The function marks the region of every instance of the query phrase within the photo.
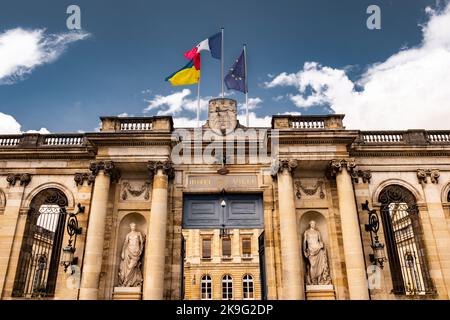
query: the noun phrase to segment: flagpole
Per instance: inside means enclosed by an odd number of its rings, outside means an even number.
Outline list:
[[[243,45],[244,55],[244,59],[245,71],[244,69],[245,75],[245,91],[246,109],[246,126],[249,127],[249,115],[248,96],[248,81],[247,62],[247,55],[246,44]]]
[[[221,94],[222,100],[224,97],[224,28],[221,28]]]
[[[200,127],[200,78],[199,78],[197,89],[197,127]]]

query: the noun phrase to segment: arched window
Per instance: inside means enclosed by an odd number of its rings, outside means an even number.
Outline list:
[[[425,249],[423,244],[421,227],[419,213],[414,195],[407,189],[399,185],[390,185],[383,189],[379,197],[379,201],[381,204],[381,213],[393,284],[393,292],[396,294],[404,294],[408,295],[432,293],[433,289],[426,261]]]
[[[212,281],[210,276],[208,275],[204,275],[201,279],[201,299],[204,300],[211,300],[212,298]]]
[[[251,275],[247,274],[243,276],[243,299],[246,300],[250,300],[254,299],[254,283],[253,278]]]
[[[233,293],[232,295],[233,289],[233,281],[231,276],[229,275],[224,275],[222,278],[222,300],[231,300],[233,297]]]
[[[57,189],[49,188],[38,193],[31,202],[28,214],[15,279],[13,291],[13,297],[44,297],[53,296],[55,289],[63,236],[64,234],[66,216],[65,211],[67,204],[67,199],[63,192]]]

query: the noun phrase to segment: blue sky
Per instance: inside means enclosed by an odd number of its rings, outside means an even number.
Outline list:
[[[162,114],[169,108],[175,111],[174,116],[187,122],[195,117],[195,112],[189,111],[197,86],[171,87],[163,78],[186,63],[183,53],[205,38],[225,27],[225,70],[240,53],[243,42],[248,45],[249,95],[259,103],[254,110],[255,124],[266,116],[286,112],[299,112],[303,114],[319,114],[333,112],[351,113],[349,122],[353,127],[363,123],[365,111],[369,112],[367,116],[382,117],[390,108],[378,110],[377,106],[386,107],[386,101],[400,101],[390,109],[399,109],[396,121],[385,121],[385,128],[401,128],[402,106],[409,103],[400,96],[387,96],[385,100],[378,101],[379,94],[370,95],[370,89],[376,87],[375,80],[384,75],[395,84],[399,83],[377,65],[392,67],[391,61],[404,52],[416,48],[427,54],[426,34],[421,26],[435,18],[444,17],[444,26],[448,21],[445,1],[413,0],[370,1],[360,0],[279,0],[275,1],[245,0],[168,1],[54,0],[27,1],[19,0],[2,0],[0,6],[0,42],[5,32],[19,28],[30,31],[44,29],[41,38],[69,33],[66,27],[66,7],[76,3],[81,9],[81,26],[88,36],[74,40],[67,40],[55,59],[35,66],[24,75],[0,83],[0,112],[14,118],[21,126],[20,131],[45,128],[52,132],[95,131],[101,115],[117,115],[125,113],[136,116]],[[220,63],[203,53],[201,97],[218,96],[220,89]],[[381,7],[381,30],[369,30],[366,26],[366,9],[371,3]],[[442,62],[449,63],[448,35],[439,26],[431,31],[442,38],[438,45],[443,51]],[[428,103],[435,105],[440,101],[448,101],[439,108],[449,109],[448,96],[439,96],[439,92]],[[404,125],[423,127],[433,126],[433,122],[416,122],[419,113]],[[428,64],[420,55],[408,63],[417,71],[417,63]],[[450,85],[448,76],[439,74],[441,85]],[[244,99],[241,93],[231,96],[241,103]],[[366,90],[368,94],[355,98],[359,90]],[[393,91],[402,93],[406,84]],[[373,124],[374,129],[381,122],[379,117]],[[385,87],[383,93],[389,94],[390,89]],[[410,79],[407,71],[402,77]],[[425,11],[428,6],[436,11]],[[383,79],[377,83],[390,83]],[[424,78],[435,76],[424,74]]]

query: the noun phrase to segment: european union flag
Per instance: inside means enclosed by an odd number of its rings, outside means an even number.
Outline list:
[[[224,81],[228,89],[233,89],[247,94],[246,71],[246,67],[245,54],[244,49],[240,56],[235,62],[229,72],[225,77]]]

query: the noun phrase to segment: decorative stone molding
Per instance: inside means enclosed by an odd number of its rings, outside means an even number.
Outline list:
[[[168,160],[164,161],[149,161],[147,165],[151,179],[154,175],[156,175],[158,170],[163,170],[163,173],[168,176],[169,179],[173,179],[175,175],[172,161]]]
[[[144,194],[144,198],[145,200],[149,200],[150,195],[149,194],[151,181],[147,180],[149,181],[145,181],[143,185],[137,189],[134,189],[131,185],[129,181],[127,181],[123,182],[122,186],[121,195],[121,200],[127,200],[129,195],[135,198],[137,198]]]
[[[370,181],[372,177],[371,171],[369,170],[353,170],[355,171],[351,172],[351,176],[353,180],[355,183],[359,183],[361,177],[363,183],[370,183]]]
[[[94,174],[86,173],[75,173],[74,178],[74,180],[76,184],[76,186],[81,186],[83,185],[85,181],[87,181],[89,186],[95,182],[95,176]]]
[[[31,174],[27,173],[17,174],[12,174],[12,173],[7,175],[6,179],[9,184],[9,186],[15,186],[16,182],[19,181],[21,186],[26,186],[30,183],[32,176],[31,178]]]
[[[112,161],[99,161],[95,162],[91,162],[90,165],[89,169],[92,173],[93,176],[97,176],[100,170],[103,170],[105,174],[110,176],[111,180],[111,182],[118,182],[121,176],[121,174],[120,170],[116,167],[114,162]]]
[[[438,183],[438,180],[440,176],[440,173],[438,169],[417,169],[417,177],[419,181],[419,183],[428,183],[427,178],[429,175],[431,183],[436,184]]]
[[[325,198],[325,194],[323,190],[323,182],[322,180],[318,180],[314,186],[309,188],[302,185],[301,181],[297,179],[294,183],[296,188],[296,198],[301,199],[301,191],[307,195],[312,196],[316,194],[318,190],[320,190],[319,195],[320,199],[324,199]]]
[[[331,160],[330,167],[331,175],[334,176],[341,172],[343,167],[345,167],[350,174],[353,172],[356,166],[355,159],[351,158],[347,158],[349,159],[335,159]]]

